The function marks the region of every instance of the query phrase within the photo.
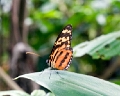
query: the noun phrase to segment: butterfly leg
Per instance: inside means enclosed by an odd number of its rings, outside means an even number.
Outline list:
[[[39,75],[43,75],[42,74],[44,71],[43,69]]]
[[[51,70],[50,73],[49,80],[51,76]]]
[[[61,76],[58,71],[54,71],[56,72],[56,75],[57,73],[59,77],[63,79],[65,78],[61,77]]]

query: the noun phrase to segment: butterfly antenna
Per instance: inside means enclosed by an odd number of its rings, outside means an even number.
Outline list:
[[[41,56],[33,52],[26,52],[26,54],[30,54],[38,56]]]

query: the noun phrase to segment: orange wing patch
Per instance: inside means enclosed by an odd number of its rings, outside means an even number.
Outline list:
[[[67,25],[63,30],[58,36],[53,47],[52,52],[51,50],[51,55],[50,55],[48,60],[46,61],[49,65],[50,67],[60,70],[68,69],[72,60],[73,51],[71,47],[72,33],[72,27],[71,25]]]

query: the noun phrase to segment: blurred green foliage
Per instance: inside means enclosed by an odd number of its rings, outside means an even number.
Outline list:
[[[64,26],[68,24],[72,24],[73,28],[73,35],[72,46],[74,46],[80,43],[81,42],[88,40],[90,40],[102,34],[105,34],[110,32],[117,31],[120,29],[119,20],[120,22],[119,13],[119,1],[108,1],[110,2],[104,1],[98,1],[92,0],[94,1],[84,0],[76,0],[72,1],[68,0],[57,0],[59,1],[53,0],[49,0],[45,1],[41,0],[33,0],[31,4],[32,4],[28,10],[29,10],[29,16],[28,16],[31,20],[33,25],[35,26],[34,30],[30,30],[29,37],[29,44],[33,46],[36,50],[39,50],[40,47],[45,48],[49,46],[53,46],[53,44],[57,36]]]
[[[120,39],[119,41],[120,36],[120,32],[119,31],[117,32],[110,33],[106,35],[102,35],[88,42],[89,41],[84,42],[79,44],[73,48],[74,53],[73,56],[76,57],[80,57],[86,54],[90,54],[88,55],[92,56],[93,59],[100,59],[98,58],[105,59],[109,59],[113,57],[114,56],[120,56],[120,49],[119,51],[120,47]]]

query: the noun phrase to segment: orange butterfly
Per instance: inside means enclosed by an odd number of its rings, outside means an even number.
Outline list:
[[[72,27],[70,24],[66,26],[58,36],[55,42],[52,50],[48,60],[45,61],[49,64],[49,66],[53,68],[53,69],[64,70],[68,69],[72,60],[73,51],[71,47],[72,33]]]

